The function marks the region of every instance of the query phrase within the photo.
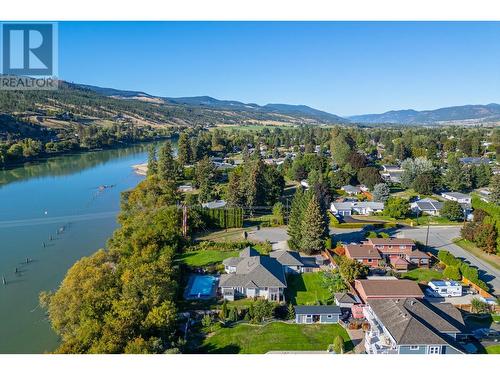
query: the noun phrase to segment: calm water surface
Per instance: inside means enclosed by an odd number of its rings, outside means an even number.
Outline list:
[[[147,158],[147,144],[125,148],[52,158],[40,163],[0,172],[0,353],[41,353],[53,350],[58,344],[57,336],[51,329],[44,313],[38,305],[38,296],[41,290],[54,290],[62,280],[67,270],[77,260],[105,246],[106,241],[117,227],[116,218],[119,208],[120,192],[134,187],[142,178],[133,172],[131,165],[145,162]],[[99,190],[99,185],[114,185],[109,188]],[[1,280],[5,276],[6,286]]]

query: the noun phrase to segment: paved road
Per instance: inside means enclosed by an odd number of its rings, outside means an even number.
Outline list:
[[[460,237],[460,227],[454,226],[431,226],[429,229],[428,245],[437,249],[443,249],[447,250],[455,256],[463,259],[483,272],[482,278],[493,288],[493,292],[496,294],[500,293],[500,272],[490,265],[453,243],[453,239]],[[426,239],[427,227],[418,227],[420,228],[403,229],[395,232],[397,236],[399,234],[406,238],[410,238],[425,243]]]

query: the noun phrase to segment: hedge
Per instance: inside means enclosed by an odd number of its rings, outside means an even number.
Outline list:
[[[449,272],[450,275],[455,273],[454,267],[458,269],[457,270],[464,277],[480,287],[486,291],[490,291],[488,285],[483,281],[479,279],[479,273],[477,268],[472,267],[455,257],[449,252],[445,250],[439,250],[438,255],[438,259],[447,266],[446,270],[450,268]]]
[[[217,209],[203,208],[202,213],[206,220],[208,225],[218,228],[243,228],[243,209],[236,207],[232,208],[219,208]]]

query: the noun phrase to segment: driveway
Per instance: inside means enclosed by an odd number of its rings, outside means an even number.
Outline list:
[[[443,249],[448,251],[455,256],[463,259],[479,269],[482,277],[492,288],[494,294],[500,293],[500,272],[485,262],[453,243],[453,239],[460,237],[460,226],[429,226],[428,245],[438,250]],[[401,235],[406,238],[417,240],[425,244],[427,232],[427,227],[420,227],[416,228],[405,228],[396,231],[396,235]]]
[[[287,233],[287,227],[265,227],[258,230],[248,231],[248,239],[251,241],[256,241],[261,242],[268,241],[272,243],[275,243],[283,241],[287,241],[289,237]]]

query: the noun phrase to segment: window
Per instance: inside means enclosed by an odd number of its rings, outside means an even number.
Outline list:
[[[429,354],[439,354],[440,352],[440,347],[438,346],[432,346],[430,347],[429,348]]]
[[[413,346],[410,346],[410,350],[419,350],[419,346],[415,345],[411,345]]]
[[[331,319],[333,316],[331,315],[327,315],[327,318]]]
[[[372,262],[372,259],[369,259],[366,261],[371,262]]]
[[[307,318],[311,318],[313,316],[311,315],[306,315]]]
[[[407,247],[404,245],[400,245],[399,247],[400,249],[404,249]]]

